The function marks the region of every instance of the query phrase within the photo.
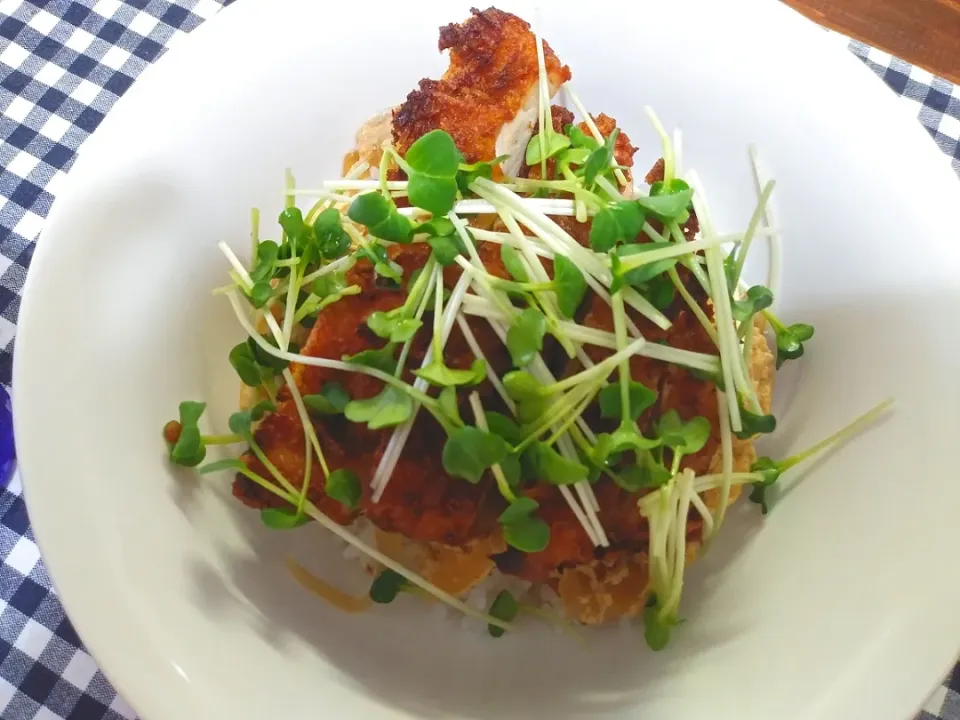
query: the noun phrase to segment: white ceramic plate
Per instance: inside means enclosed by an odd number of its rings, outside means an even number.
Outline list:
[[[543,3],[541,31],[574,73],[574,84],[588,107],[614,115],[639,147],[638,164],[652,163],[659,149],[641,110],[650,102],[669,126],[683,126],[686,162],[700,171],[722,230],[745,226],[754,201],[745,148],[755,141],[775,178],[785,250],[780,312],[818,328],[807,355],[781,378],[778,400],[781,429],[773,451],[803,447],[890,394],[900,403],[893,418],[816,467],[761,523],[754,507],[742,507],[721,541],[693,572],[683,611],[689,618],[665,653],[648,653],[640,634],[598,630],[583,647],[538,627],[498,641],[449,627],[413,597],[359,617],[342,615],[300,589],[287,575],[281,559],[291,552],[328,577],[355,577],[316,527],[273,535],[228,496],[225,479],[204,484],[169,471],[158,431],[182,398],[207,398],[217,420],[232,412],[237,389],[226,351],[242,334],[224,300],[208,293],[225,278],[219,239],[246,251],[248,209],[258,204],[268,219],[279,209],[283,167],[292,166],[304,186],[334,175],[357,127],[369,114],[400,101],[422,76],[438,76],[446,62],[436,51],[437,26],[467,16],[462,2],[378,3],[245,0],[227,9],[146,73],[84,147],[34,256],[21,315],[14,374],[17,437],[31,519],[69,615],[110,678],[146,720],[270,718],[528,717],[695,718],[907,718],[946,671],[960,646],[960,575],[956,563],[960,500],[954,460],[960,396],[956,368],[960,261],[950,209],[960,206],[960,184],[920,126],[860,63],[777,2]],[[533,20],[532,4],[502,3]]]

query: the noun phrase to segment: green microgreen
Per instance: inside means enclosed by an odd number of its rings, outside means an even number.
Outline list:
[[[346,355],[341,358],[343,362],[366,366],[391,374],[395,371],[397,362],[395,353],[396,349],[396,344],[388,342],[383,348],[365,350],[351,356]]]
[[[268,528],[281,530],[288,529],[294,529],[307,523],[310,519],[301,513],[298,514],[294,508],[263,508],[260,512],[260,517],[263,524]]]
[[[500,413],[492,411],[486,411],[485,415],[488,431],[502,438],[510,445],[518,445],[524,440],[524,433],[521,427],[508,417]]]
[[[675,179],[666,186],[662,183],[655,183],[651,188],[650,195],[646,197],[640,197],[635,200],[642,208],[663,222],[683,224],[688,218],[693,194],[693,190],[683,180]]]
[[[179,436],[174,443],[168,442],[168,448],[169,458],[173,463],[187,467],[194,467],[200,464],[206,456],[206,448],[199,427],[199,421],[205,410],[206,404],[201,402],[185,401],[179,404]]]
[[[504,538],[507,544],[523,552],[530,553],[540,552],[546,548],[550,539],[550,527],[541,519],[532,514],[540,505],[531,498],[523,496],[515,499],[500,516],[499,520],[504,532]]]
[[[411,339],[423,324],[419,319],[404,317],[404,308],[399,308],[400,312],[394,311],[376,311],[370,314],[367,319],[367,326],[378,336],[393,342],[401,343]]]
[[[357,250],[356,257],[369,260],[373,264],[375,273],[380,276],[396,283],[400,282],[403,274],[403,270],[401,266],[390,258],[385,247],[378,243],[373,242]]]
[[[382,391],[373,397],[361,400],[352,400],[344,407],[344,414],[349,421],[357,423],[365,423],[369,429],[376,430],[401,424],[410,418],[413,414],[414,404],[412,397],[401,389],[389,385],[384,387]]]
[[[489,614],[493,617],[508,623],[514,620],[519,612],[520,606],[515,597],[508,590],[503,590],[496,597],[489,610]],[[491,636],[497,638],[502,636],[505,631],[500,627],[488,624],[488,631]]]
[[[635,421],[647,409],[653,405],[657,398],[657,393],[639,382],[630,380],[628,385],[629,405],[630,412],[629,421]],[[623,404],[621,400],[621,389],[619,384],[608,384],[599,391],[598,398],[602,416],[608,418],[623,419]]]
[[[587,467],[577,462],[565,458],[544,442],[533,442],[525,452],[524,460],[530,464],[532,474],[540,480],[551,485],[570,485],[586,480],[589,471]]]
[[[359,504],[361,497],[360,479],[351,471],[346,469],[339,469],[334,471],[326,478],[325,491],[328,496],[340,503],[348,509],[355,509]]]
[[[343,413],[351,399],[348,393],[341,383],[332,381],[324,384],[316,394],[303,395],[303,402],[310,413],[318,415],[334,415]]]
[[[440,392],[437,398],[441,412],[458,426],[464,425],[459,410],[459,405],[456,387],[451,385],[444,387]]]
[[[427,242],[433,251],[433,255],[439,264],[445,267],[456,263],[456,258],[466,254],[466,249],[461,239],[456,235],[447,235],[445,236],[432,236],[427,238]]]
[[[442,358],[442,354],[434,353],[431,358],[431,362],[413,373],[417,376],[436,386],[442,387],[463,386],[472,386],[481,383],[486,376],[486,362],[482,359],[476,358],[468,369],[457,369],[446,366]]]
[[[256,254],[250,276],[252,280],[256,283],[267,281],[273,276],[275,263],[277,262],[279,250],[278,244],[269,240],[265,240],[258,243],[256,247]]]
[[[263,381],[263,374],[264,369],[258,364],[248,343],[245,341],[233,347],[228,356],[231,365],[237,373],[243,383],[251,387],[257,387],[261,385]],[[270,371],[270,378],[276,373]]]
[[[355,222],[366,226],[372,235],[387,241],[402,243],[409,243],[412,237],[413,228],[409,219],[399,213],[394,202],[375,192],[369,192],[358,195],[351,203],[348,209],[348,217]]]
[[[541,138],[539,133],[531,138],[526,148],[525,155],[525,161],[527,165],[531,167],[541,163],[541,160],[549,159],[557,155],[571,146],[571,139],[565,135],[554,132],[552,128],[544,134],[543,141],[545,156],[541,154]]]
[[[567,124],[564,128],[564,134],[570,137],[572,148],[582,148],[591,151],[596,150],[600,145],[593,136],[586,133],[577,126],[572,124]]]
[[[409,581],[398,573],[390,569],[384,569],[375,579],[371,585],[369,592],[369,596],[372,601],[379,604],[388,604],[394,601],[401,591],[409,587]]]
[[[261,281],[254,284],[247,292],[247,296],[251,303],[256,308],[263,308],[266,304],[273,296],[274,290],[269,282]]]
[[[500,252],[502,261],[507,271],[516,282],[523,283],[528,283],[530,280],[525,264],[519,252],[513,247],[506,244],[502,244]]]
[[[443,448],[442,459],[444,468],[448,474],[464,479],[474,484],[478,483],[488,468],[499,463],[506,457],[509,450],[508,444],[499,436],[472,426],[463,426],[450,434]]]
[[[459,166],[459,171],[456,178],[458,186],[462,194],[466,195],[469,191],[470,187],[475,180],[479,178],[485,178],[492,181],[494,167],[510,157],[507,155],[501,155],[490,161],[481,161],[470,164],[461,163]]]
[[[887,399],[839,430],[802,451],[777,462],[766,456],[758,458],[751,467],[751,472],[758,476],[753,485],[750,500],[761,505],[761,509],[764,514],[768,511],[766,496],[767,489],[775,483],[783,473],[830,447],[838,445],[853,436],[868,425],[873,423],[893,405],[893,399]]]
[[[647,262],[643,255],[655,250],[671,247],[673,243],[666,241],[627,245],[618,247],[610,256],[613,281],[611,285],[611,293],[615,293],[622,288],[628,286],[643,288],[652,280],[658,276],[674,268],[680,258],[676,256]]]
[[[644,637],[651,650],[658,651],[663,649],[668,644],[672,631],[680,622],[675,613],[664,613],[655,594],[653,595],[643,613],[643,619],[645,628]]]
[[[639,204],[634,201],[620,201],[599,211],[594,217],[590,232],[589,240],[592,249],[597,252],[608,252],[621,242],[632,243],[640,233],[643,227],[645,219],[645,213]]]
[[[741,406],[740,410],[741,420],[741,430],[733,432],[735,436],[741,439],[749,439],[760,434],[769,434],[774,432],[776,428],[776,418],[771,414],[761,414],[755,413]]]
[[[682,420],[676,410],[669,410],[661,416],[657,423],[657,430],[661,443],[679,453],[687,455],[696,453],[704,447],[710,436],[711,426],[709,422],[705,417],[697,416],[688,421]]]
[[[598,176],[614,170],[611,165],[614,155],[614,147],[620,132],[619,128],[615,128],[602,145],[598,145],[590,154],[578,171],[582,175],[585,185],[589,188],[593,186]]]
[[[436,216],[446,215],[452,209],[455,202],[458,188],[456,178],[463,158],[450,135],[444,131],[438,129],[427,133],[414,142],[407,152],[401,166],[408,175],[408,197],[412,205],[424,209]]]
[[[763,310],[764,315],[770,323],[774,331],[778,350],[776,364],[777,370],[788,360],[800,358],[804,353],[804,343],[812,338],[814,334],[814,327],[808,324],[798,323],[786,326],[770,310]]]
[[[747,322],[753,316],[771,306],[773,302],[773,296],[770,290],[763,286],[752,286],[747,290],[743,299],[739,300],[733,300],[731,303],[731,308],[733,319],[741,323]]]
[[[636,454],[636,462],[620,470],[612,475],[614,482],[620,487],[629,492],[636,492],[642,489],[655,489],[664,486],[672,476],[671,472],[660,462],[655,458],[653,453],[649,451],[641,451]]]
[[[529,364],[543,349],[543,341],[546,331],[546,319],[542,312],[534,308],[528,307],[516,317],[507,332],[506,342],[513,364],[518,367],[523,367]]]
[[[554,278],[552,282],[553,290],[556,294],[558,310],[566,318],[573,318],[585,295],[587,289],[587,285],[582,273],[573,261],[563,255],[557,255],[554,260]]]
[[[329,262],[344,256],[349,250],[351,246],[351,239],[342,226],[342,215],[336,208],[327,208],[317,215],[313,227],[319,253],[324,260]]]

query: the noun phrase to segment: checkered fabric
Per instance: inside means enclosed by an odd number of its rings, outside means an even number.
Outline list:
[[[0,382],[9,386],[14,337],[21,292],[35,242],[55,196],[82,143],[141,72],[179,38],[216,13],[228,0],[0,0]],[[63,719],[87,720],[135,718],[133,710],[118,696],[85,649],[61,607],[34,540],[17,478],[0,497],[0,718],[4,720]],[[960,175],[960,89],[884,53],[855,42],[848,46],[909,104]],[[919,720],[960,720],[960,667],[928,702]]]

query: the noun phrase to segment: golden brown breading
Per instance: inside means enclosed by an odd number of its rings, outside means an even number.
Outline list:
[[[537,91],[539,74],[535,38],[528,23],[511,14],[492,8],[481,12],[473,8],[471,17],[462,24],[451,24],[441,29],[439,49],[450,49],[450,64],[441,81],[423,79],[419,86],[393,114],[393,144],[402,155],[419,138],[431,130],[442,129],[449,133],[468,163],[493,159],[496,155],[496,141],[500,130],[522,110]],[[562,65],[545,41],[544,46],[547,74],[552,90],[570,78],[569,68]]]

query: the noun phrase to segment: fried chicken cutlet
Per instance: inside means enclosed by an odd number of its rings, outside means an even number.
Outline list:
[[[539,68],[535,36],[528,23],[512,14],[490,8],[483,11],[472,9],[472,16],[463,23],[448,25],[440,30],[439,50],[450,50],[450,65],[440,80],[424,79],[399,108],[394,110],[392,132],[394,146],[402,154],[420,137],[432,130],[441,129],[449,133],[468,163],[491,160],[505,154],[511,156],[501,165],[504,175],[515,175],[518,171],[538,113]],[[545,64],[551,98],[571,76],[569,68],[562,64],[548,44],[544,42]]]

